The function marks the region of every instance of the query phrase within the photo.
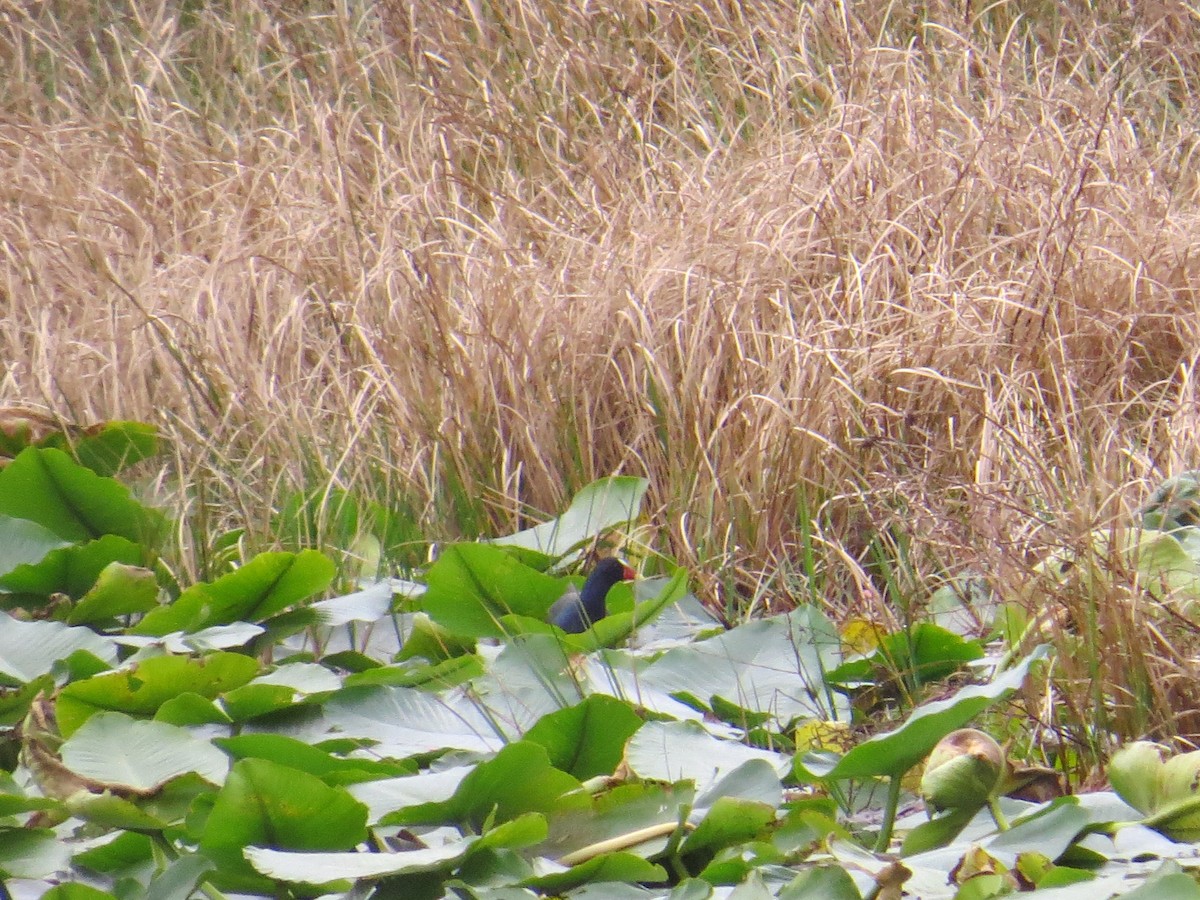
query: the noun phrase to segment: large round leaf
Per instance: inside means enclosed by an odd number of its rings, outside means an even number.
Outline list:
[[[67,685],[60,694],[56,706],[59,728],[64,736],[69,736],[94,713],[107,710],[147,716],[153,715],[162,704],[186,692],[192,692],[211,699],[226,691],[246,683],[258,672],[256,660],[239,654],[219,652],[197,659],[173,656],[154,657],[122,670],[103,674]]]
[[[491,543],[518,547],[539,552],[551,557],[560,557],[603,532],[632,521],[638,517],[649,483],[644,477],[617,476],[598,479],[580,490],[574,497],[567,511],[557,518],[509,536],[493,539]]]
[[[581,780],[614,773],[622,758],[625,742],[642,724],[642,720],[627,702],[596,693],[574,706],[544,716],[525,734],[525,740],[542,745],[548,753],[551,764]]]
[[[487,820],[505,822],[527,812],[547,812],[565,805],[576,807],[587,802],[587,797],[577,795],[573,801],[567,803],[562,796],[580,788],[580,782],[566,773],[552,767],[544,748],[524,740],[507,745],[491,760],[481,763],[459,784],[452,797],[445,801],[415,805],[383,818],[384,824],[420,824],[450,821],[467,824],[479,831]]]
[[[47,621],[22,621],[0,612],[0,675],[19,683],[26,683],[50,672],[56,662],[65,659],[81,649],[110,664],[117,660],[117,643],[86,628],[68,626],[62,623]]]
[[[106,712],[92,716],[61,747],[63,764],[73,772],[105,787],[122,788],[146,793],[185,773],[194,772],[213,783],[221,783],[229,768],[228,757],[208,741],[200,740],[183,728],[156,721],[139,721],[118,712]]]
[[[472,637],[503,637],[506,632],[500,620],[510,614],[541,618],[565,589],[566,583],[525,566],[501,549],[484,544],[464,543],[447,547],[427,574],[428,590],[420,599],[420,605],[435,622],[457,635]]]
[[[692,780],[700,791],[751,760],[763,760],[780,776],[791,770],[791,758],[784,755],[713,737],[695,722],[647,722],[630,740],[626,750],[626,760],[631,769],[641,778],[667,781]]]
[[[335,572],[334,564],[320,552],[310,550],[299,553],[281,552],[262,553],[238,569],[210,583],[197,584],[186,590],[172,604],[152,611],[132,630],[134,634],[161,636],[177,631],[193,632],[209,626],[240,621],[260,622],[325,589],[332,582]]]
[[[328,786],[314,775],[262,759],[243,759],[234,764],[207,818],[199,847],[230,876],[254,876],[243,856],[244,849],[254,846],[284,850],[325,851],[349,850],[366,838],[367,807],[339,788]]]
[[[796,775],[803,780],[861,778],[902,775],[923,759],[944,736],[965,725],[978,714],[1020,688],[1034,661],[1047,655],[1043,646],[1024,659],[1014,668],[995,677],[990,683],[964,688],[948,699],[931,702],[917,707],[900,727],[864,741],[842,756],[821,752],[811,752],[796,761]]]
[[[788,614],[761,621],[751,621],[709,639],[671,649],[649,667],[643,680],[662,691],[692,696],[707,706],[720,699],[752,713],[770,713],[782,727],[794,718],[841,719],[848,716],[848,701],[825,686],[823,674],[841,663],[841,643],[834,626],[820,610],[806,605]]]
[[[0,513],[38,523],[64,539],[72,541],[92,540],[106,534],[116,534],[136,543],[154,544],[164,525],[163,516],[132,499],[128,489],[113,479],[98,475],[90,469],[77,463],[61,450],[29,448],[20,453],[0,474]]]
[[[384,686],[345,688],[326,703],[323,724],[329,731],[344,736],[369,739],[377,742],[376,751],[385,756],[402,757],[450,748],[477,751],[493,751],[503,746],[504,736],[497,734],[494,721],[469,697],[452,693],[439,696],[411,688]]]

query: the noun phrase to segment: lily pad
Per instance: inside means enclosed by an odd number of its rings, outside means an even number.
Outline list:
[[[61,450],[27,448],[0,472],[0,514],[36,522],[65,540],[74,541],[93,540],[107,534],[119,535],[135,543],[155,544],[165,524],[164,516],[132,499],[127,488],[113,479],[101,476],[73,460]]]
[[[418,601],[431,619],[456,635],[468,637],[503,637],[507,632],[500,620],[510,614],[541,618],[564,589],[563,582],[523,565],[502,549],[484,544],[462,543],[447,547],[427,573],[428,590]]]
[[[228,758],[209,742],[197,738],[185,729],[162,722],[137,720],[118,712],[106,712],[92,716],[61,746],[62,761],[71,771],[103,786],[148,793],[183,773],[194,772],[214,784],[220,784],[229,769]]]
[[[559,559],[603,532],[632,521],[638,517],[649,483],[645,478],[617,476],[597,480],[581,489],[574,497],[567,511],[557,518],[512,535],[493,539],[490,543],[519,547]]]
[[[963,688],[950,698],[924,704],[916,708],[900,727],[868,739],[842,756],[822,751],[811,752],[796,760],[796,776],[804,781],[901,775],[922,760],[945,735],[963,726],[988,707],[1011,694],[1021,686],[1032,664],[1047,655],[1047,648],[1041,646],[1012,669],[997,676],[990,683]]]
[[[69,545],[52,550],[36,563],[20,565],[0,577],[0,590],[23,595],[49,595],[55,593],[63,593],[77,599],[93,588],[104,569],[114,563],[132,567],[144,562],[145,553],[142,547],[123,537],[106,534],[98,539]]]
[[[97,712],[114,711],[137,715],[152,716],[163,703],[187,691],[211,698],[251,680],[259,668],[255,660],[239,654],[216,652],[199,659],[170,656],[150,658],[130,667],[69,684],[60,693],[56,706],[57,719],[62,734],[69,737],[90,717]]]
[[[27,683],[51,672],[56,663],[81,649],[110,664],[117,660],[117,646],[115,642],[83,627],[73,627],[53,621],[22,621],[0,612],[0,675],[16,683]]]
[[[579,704],[544,716],[525,735],[526,740],[542,745],[548,752],[551,764],[581,780],[604,774],[613,774],[622,758],[626,740],[642,725],[642,721],[629,704],[603,695],[592,695]]]
[[[715,637],[669,650],[647,669],[643,681],[661,691],[692,696],[711,709],[715,697],[754,713],[770,713],[782,727],[796,718],[839,719],[849,717],[849,701],[827,688],[823,676],[841,662],[841,641],[830,620],[814,607],[802,607],[787,615],[746,623]]]
[[[132,630],[132,634],[160,636],[176,631],[194,632],[209,626],[239,622],[260,622],[324,590],[331,583],[335,573],[335,566],[325,555],[315,551],[303,551],[299,553],[279,552],[262,553],[240,568],[210,583],[197,584],[186,590],[172,604],[152,611]]]
[[[555,809],[588,803],[584,794],[568,802],[563,796],[580,788],[580,782],[568,774],[551,766],[545,748],[528,741],[517,741],[506,746],[490,760],[481,763],[462,780],[452,797],[445,801],[411,806],[384,817],[383,824],[424,824],[448,821],[460,822],[478,832],[486,821],[503,822],[529,812],[548,812]]]
[[[119,562],[112,562],[103,568],[93,585],[70,612],[67,620],[70,625],[107,621],[119,616],[149,611],[157,605],[158,587],[154,573],[148,569]]]
[[[313,775],[263,759],[242,759],[233,765],[206,820],[200,842],[201,851],[220,865],[222,873],[235,876],[233,884],[246,884],[246,877],[254,874],[242,853],[250,846],[271,847],[281,850],[334,851],[351,849],[366,838],[367,808],[340,788],[327,785]],[[249,884],[259,883],[251,877]]]

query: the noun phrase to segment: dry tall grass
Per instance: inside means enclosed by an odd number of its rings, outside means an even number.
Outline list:
[[[1161,475],[1200,463],[1195,367],[1200,321],[1200,235],[1193,137],[1200,125],[1200,20],[1183,2],[1095,2],[760,3],[521,0],[276,4],[263,0],[108,4],[55,0],[0,10],[1,301],[6,314],[0,399],[34,402],[79,420],[130,417],[155,421],[176,439],[177,467],[212,521],[247,522],[261,534],[289,488],[329,483],[404,506],[430,539],[517,527],[525,509],[554,510],[583,482],[615,472],[648,476],[663,548],[693,568],[707,598],[731,609],[785,605],[815,592],[837,610],[894,608],[932,574],[969,565],[1010,583],[1038,556],[1124,514]],[[1102,640],[1154,651],[1124,613],[1112,614]],[[1158,691],[1148,721],[1166,729],[1174,699]],[[1118,702],[1124,674],[1094,674]]]

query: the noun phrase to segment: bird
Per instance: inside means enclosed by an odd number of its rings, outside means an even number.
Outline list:
[[[547,621],[568,633],[582,633],[593,624],[606,616],[607,612],[605,600],[610,589],[618,582],[635,579],[636,573],[619,559],[608,557],[599,561],[579,591],[573,585],[551,606],[547,615]]]

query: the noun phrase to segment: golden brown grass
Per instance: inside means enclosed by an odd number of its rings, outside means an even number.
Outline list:
[[[736,613],[818,597],[836,610],[899,616],[943,570],[982,569],[1007,590],[1039,556],[1127,513],[1158,477],[1200,463],[1195,365],[1200,329],[1196,134],[1200,21],[1182,2],[814,3],[469,2],[116,4],[53,0],[0,13],[0,292],[6,315],[0,400],[35,402],[73,419],[146,418],[174,437],[175,469],[195,491],[177,501],[210,529],[245,522],[261,538],[290,489],[329,485],[401,505],[429,539],[517,528],[526,509],[555,510],[587,480],[616,472],[648,476],[661,549],[693,568],[705,598]],[[1103,640],[1130,647],[1142,672],[1193,676],[1189,653],[1169,660],[1122,611],[1101,612]],[[1181,697],[1151,686],[1147,722],[1164,727]],[[1122,703],[1123,664],[1102,659],[1092,674]]]

